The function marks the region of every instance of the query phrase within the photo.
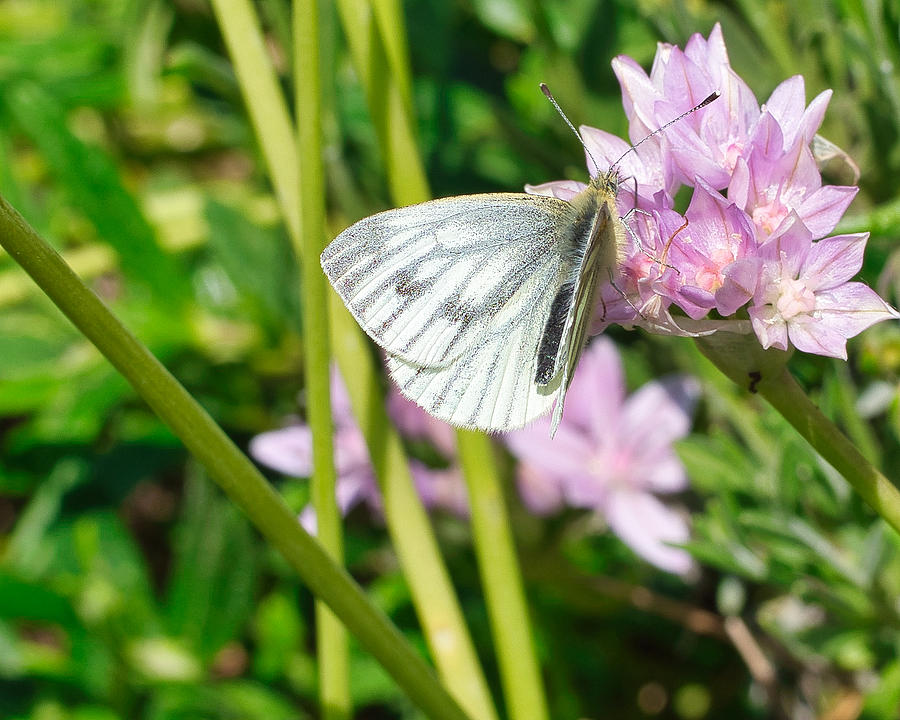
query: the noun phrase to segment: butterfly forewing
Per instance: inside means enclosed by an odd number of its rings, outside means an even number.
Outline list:
[[[499,317],[534,324],[535,316],[524,318],[520,307],[537,307],[550,302],[568,268],[566,256],[558,250],[559,227],[572,222],[571,204],[555,198],[522,194],[492,194],[453,197],[383,212],[362,220],[342,232],[322,253],[322,266],[333,286],[362,327],[382,348],[406,363],[419,367],[446,368],[474,348],[483,346],[485,332],[494,332]]]

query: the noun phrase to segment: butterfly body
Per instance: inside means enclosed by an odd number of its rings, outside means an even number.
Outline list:
[[[564,396],[589,329],[597,285],[614,274],[623,237],[622,226],[615,204],[619,177],[613,172],[593,178],[588,187],[569,201],[538,195],[503,193],[452,197],[387,211],[365,218],[341,232],[322,254],[322,266],[331,283],[360,325],[387,353],[387,367],[402,392],[437,417],[458,426],[489,431],[516,429],[545,413],[556,399],[553,431],[561,416]]]

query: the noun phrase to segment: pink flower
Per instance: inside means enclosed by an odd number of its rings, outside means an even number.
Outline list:
[[[872,290],[861,283],[848,281],[861,267],[868,233],[836,236],[813,242],[811,233],[794,212],[782,226],[782,232],[759,249],[760,277],[750,314],[754,331],[764,348],[775,347],[786,351],[789,342],[802,351],[846,359],[846,340],[879,321],[900,316]]]
[[[655,495],[681,491],[687,487],[687,475],[671,444],[689,432],[691,412],[699,392],[699,383],[687,377],[674,377],[662,382],[651,382],[626,399],[621,362],[613,342],[601,337],[586,349],[569,393],[565,414],[554,440],[549,440],[549,418],[544,418],[522,430],[506,434],[505,441],[512,454],[519,458],[518,477],[520,492],[526,505],[540,515],[558,510],[565,505],[593,510],[605,517],[611,529],[638,554],[659,567],[674,573],[687,573],[694,565],[687,552],[668,544],[688,541],[688,526],[682,515],[661,502]]]
[[[668,149],[672,166],[682,183],[692,185],[694,176],[700,176],[717,189],[726,187],[735,162],[744,152],[759,113],[759,106],[749,87],[730,67],[720,26],[716,23],[707,41],[698,34],[691,37],[684,51],[675,46],[660,43],[649,77],[632,58],[620,56],[613,60],[613,67],[622,88],[624,107],[630,122],[629,137],[635,142],[697,104],[715,90],[723,96],[716,102],[673,126],[660,140]]]
[[[762,239],[766,238],[775,232],[791,211],[795,211],[816,239],[823,237],[832,231],[858,191],[854,186],[822,186],[820,173],[808,144],[802,137],[791,147],[784,149],[781,127],[772,115],[765,113],[760,120],[757,139],[747,157],[738,159],[728,190],[728,197],[751,216]]]
[[[339,372],[333,367],[331,378],[332,409],[335,429],[333,438],[337,478],[336,497],[339,509],[344,515],[363,502],[380,515],[383,511],[383,501],[375,478],[364,437],[353,416],[348,396]],[[311,429],[304,423],[297,423],[281,429],[262,433],[251,439],[249,449],[251,456],[259,462],[285,475],[297,477],[310,477],[313,469]],[[468,515],[468,503],[464,483],[457,469],[452,466],[447,469],[433,469],[416,460],[410,460],[410,469],[417,491],[427,507],[442,508],[463,516]],[[455,453],[452,428],[432,418],[423,410],[394,391],[388,399],[388,411],[400,430],[409,436],[432,441],[450,459]],[[306,530],[312,534],[316,533],[316,520],[313,508],[310,504],[301,513],[300,520]]]
[[[813,148],[827,147],[833,155],[842,152],[816,135],[832,94],[826,90],[806,105],[804,79],[797,75],[782,82],[762,106],[731,67],[720,26],[716,24],[707,39],[694,34],[684,49],[660,43],[649,75],[632,59],[620,55],[612,63],[621,86],[631,142],[640,145],[629,153],[625,141],[586,126],[581,129],[591,176],[614,169],[622,179],[617,206],[627,230],[617,277],[600,287],[591,331],[599,332],[614,323],[662,334],[700,336],[723,330],[756,334],[764,347],[787,348],[789,343],[807,352],[846,358],[846,340],[877,321],[898,317],[895,311],[864,285],[849,280],[860,269],[866,234],[820,240],[832,232],[858,191],[858,187],[823,185]],[[572,180],[525,187],[529,191],[569,200],[586,186]],[[686,214],[675,211],[673,199],[683,185],[694,189]],[[647,136],[697,105],[716,90],[721,97],[668,126],[664,132]],[[848,257],[836,258],[834,249],[848,243],[854,248]],[[748,323],[743,308],[753,298]]]

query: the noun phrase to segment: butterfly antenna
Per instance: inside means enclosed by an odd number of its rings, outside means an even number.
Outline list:
[[[540,83],[541,92],[545,95],[565,122],[575,135],[593,162],[595,167],[599,170],[599,165],[584,141],[581,135],[563,111],[545,83]]]
[[[708,105],[721,96],[719,92],[715,91],[698,104],[651,132],[623,153],[610,167],[615,168],[625,156],[634,151],[642,144],[651,138],[661,133],[674,124],[678,122],[687,116]]]

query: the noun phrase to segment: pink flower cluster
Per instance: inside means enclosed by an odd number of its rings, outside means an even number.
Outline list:
[[[812,146],[832,92],[822,92],[807,107],[803,77],[797,75],[781,83],[761,107],[747,85],[730,66],[720,27],[716,24],[708,39],[694,34],[684,49],[661,43],[649,76],[634,60],[620,55],[612,64],[621,86],[633,144],[717,91],[722,97],[643,142],[637,150],[626,154],[628,143],[599,129],[581,127],[590,174],[602,173],[620,158],[617,168],[622,181],[618,204],[629,230],[618,286],[605,285],[594,328],[597,332],[610,324],[637,325],[662,334],[699,335],[723,328],[722,318],[747,318],[763,348],[788,349],[789,344],[806,352],[846,359],[846,341],[874,323],[900,315],[866,285],[849,280],[860,270],[868,233],[829,236],[859,189],[854,186],[823,185]],[[570,180],[528,187],[528,191],[567,199],[586,186]],[[694,189],[685,214],[675,211],[673,198],[683,185]]]
[[[689,477],[672,444],[687,435],[700,387],[696,379],[681,375],[649,382],[627,397],[621,360],[613,342],[604,337],[593,341],[584,352],[568,394],[566,412],[553,440],[549,435],[550,418],[545,416],[524,429],[505,434],[504,441],[519,461],[517,474],[520,494],[531,511],[541,515],[555,512],[566,506],[592,510],[638,555],[670,573],[685,574],[695,566],[689,553],[672,545],[687,542],[690,536],[686,516],[661,501],[656,495],[686,491]]]

